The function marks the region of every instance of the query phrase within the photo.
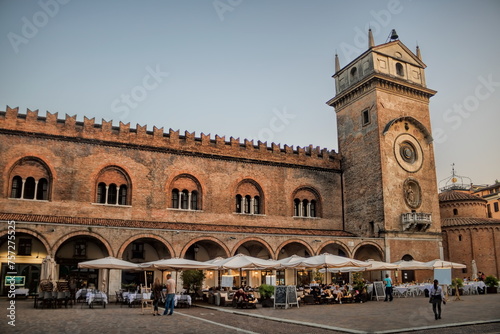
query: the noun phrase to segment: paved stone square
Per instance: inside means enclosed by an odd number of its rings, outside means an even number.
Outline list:
[[[124,307],[111,303],[105,309],[100,306],[90,309],[84,304],[78,304],[73,307],[54,309],[33,309],[33,299],[16,299],[15,310],[15,327],[8,324],[9,299],[0,299],[0,306],[4,315],[0,324],[0,333],[142,333],[146,332],[181,333],[346,333],[401,333],[418,331],[422,333],[500,333],[500,294],[484,295],[462,296],[460,301],[455,301],[453,296],[443,308],[441,320],[434,320],[430,304],[426,297],[404,298],[396,298],[393,302],[373,301],[361,304],[323,305],[310,305],[285,309],[262,308],[238,310],[228,307],[215,307],[201,302],[190,308],[177,308],[172,316],[154,316],[150,313],[142,314],[140,307],[132,308]]]

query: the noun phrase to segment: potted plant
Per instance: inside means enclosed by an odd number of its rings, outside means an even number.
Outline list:
[[[463,280],[460,278],[454,278],[456,279],[452,279],[451,287],[453,288],[452,293],[452,295],[459,296],[463,294]]]
[[[200,270],[187,270],[182,272],[181,277],[183,281],[183,285],[187,287],[187,291],[188,295],[192,290],[192,296],[194,300],[195,294],[198,289],[202,287],[202,283],[205,278],[205,274]]]
[[[274,294],[274,286],[265,284],[263,284],[259,286],[258,290],[261,297],[260,300],[262,307],[272,307],[275,305],[274,304],[271,298]]]
[[[497,288],[499,281],[495,276],[491,275],[490,275],[485,278],[484,282],[487,286],[487,292],[488,294],[493,293],[497,293]]]

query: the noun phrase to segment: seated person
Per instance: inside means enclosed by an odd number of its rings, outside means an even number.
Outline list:
[[[349,290],[349,289],[348,285],[344,285],[342,289],[342,298],[344,298],[348,299],[352,298],[352,296]]]
[[[343,296],[343,294],[339,286],[340,285],[335,285],[331,292],[335,296],[336,300],[340,302],[341,304],[341,300]]]
[[[234,295],[232,300],[236,300],[237,306],[238,307],[242,307],[244,303],[244,302],[248,302],[248,296],[241,287]]]

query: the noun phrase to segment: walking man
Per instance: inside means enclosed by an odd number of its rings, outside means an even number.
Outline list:
[[[163,314],[164,315],[172,315],[174,310],[175,296],[176,283],[174,279],[173,280],[171,274],[168,274],[166,283],[167,293],[165,305],[165,310]]]
[[[384,279],[385,287],[385,295],[386,293],[385,300],[383,301],[387,302],[388,300],[391,301],[393,300],[393,292],[392,279],[388,276],[390,275],[386,274]]]

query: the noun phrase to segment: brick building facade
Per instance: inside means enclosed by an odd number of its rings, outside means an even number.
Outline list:
[[[100,272],[82,272],[76,268],[79,262],[111,255],[137,263],[172,257],[183,257],[202,261],[242,253],[262,258],[281,259],[292,255],[309,256],[326,252],[364,260],[369,258],[392,262],[403,258],[424,261],[442,257],[441,230],[428,102],[435,91],[426,88],[424,72],[425,66],[418,51],[415,55],[397,40],[376,47],[370,34],[369,49],[342,69],[336,62],[336,96],[327,103],[335,108],[338,121],[339,153],[313,147],[296,148],[238,139],[185,133],[125,124],[99,123],[87,118],[80,122],[68,115],[62,119],[48,111],[45,117],[30,109],[24,115],[16,108],[0,112],[0,221],[1,273],[3,278],[7,270],[8,222],[16,222],[16,271],[26,277],[30,290],[36,285],[42,260],[49,254],[58,265],[56,276],[77,276],[97,285],[102,279]],[[261,272],[247,272],[240,282],[254,286],[262,283]],[[294,270],[276,272],[279,283],[296,281]],[[122,280],[121,272],[110,271],[110,291],[118,289]],[[410,272],[405,280],[428,278],[429,273]],[[305,282],[311,277],[302,271],[297,277]],[[208,275],[206,285],[215,285],[215,277]]]

